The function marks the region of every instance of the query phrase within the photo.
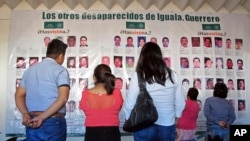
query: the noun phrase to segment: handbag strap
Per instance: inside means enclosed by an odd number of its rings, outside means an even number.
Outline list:
[[[142,76],[140,75],[141,74],[137,72],[138,80],[138,84],[140,89],[140,93],[138,94],[143,94],[148,97],[150,98],[148,99],[152,99],[146,88],[146,82],[143,77],[142,79]]]
[[[146,88],[146,84],[144,79],[142,77],[139,72],[137,72],[138,80],[138,85],[140,89],[141,92],[144,88]]]

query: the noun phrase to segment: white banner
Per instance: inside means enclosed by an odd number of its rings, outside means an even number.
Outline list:
[[[203,114],[202,107],[206,98],[213,95],[213,87],[216,82],[224,82],[230,87],[228,98],[232,103],[235,108],[237,119],[246,118],[247,113],[245,108],[241,109],[239,105],[247,105],[246,93],[250,90],[245,87],[247,71],[245,67],[246,54],[245,49],[249,43],[248,39],[249,33],[249,19],[247,15],[225,14],[211,14],[159,12],[117,11],[119,12],[101,11],[13,11],[11,21],[9,43],[9,51],[7,97],[7,101],[6,134],[25,134],[25,128],[21,123],[21,115],[15,105],[14,94],[16,87],[19,83],[24,71],[30,67],[32,63],[41,62],[46,53],[46,41],[55,38],[59,38],[69,45],[63,66],[67,68],[70,74],[71,82],[71,87],[69,100],[67,104],[67,113],[66,115],[69,135],[77,136],[85,134],[84,121],[85,117],[82,111],[78,108],[82,90],[93,86],[92,76],[94,67],[98,64],[109,60],[109,64],[117,78],[121,78],[120,86],[118,79],[116,85],[121,87],[124,98],[129,84],[130,75],[134,72],[139,53],[141,48],[140,43],[156,40],[162,50],[166,64],[178,73],[183,81],[183,87],[184,91],[193,86],[197,87],[200,93],[198,98],[201,103],[201,110],[199,114],[198,125],[197,131],[202,131],[206,130],[205,119]],[[120,115],[121,122],[120,126],[122,127],[124,119],[122,111]],[[115,45],[115,37],[122,39]],[[86,43],[87,45],[81,44],[81,40]]]

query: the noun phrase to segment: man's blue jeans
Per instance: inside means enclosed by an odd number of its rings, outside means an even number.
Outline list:
[[[169,126],[163,126],[154,124],[154,125],[151,126],[140,130],[133,133],[134,137],[134,141],[175,141],[176,136],[175,131],[176,131],[176,127],[175,125]]]
[[[67,133],[66,119],[63,117],[52,117],[54,118],[49,118],[44,121],[42,125],[38,128],[34,128],[26,127],[26,141],[66,141]]]
[[[212,138],[216,135],[217,135],[222,139],[224,140],[222,141],[229,141],[230,131],[229,131],[230,129],[229,128],[225,129],[224,129],[218,125],[208,125],[207,127],[208,131]]]

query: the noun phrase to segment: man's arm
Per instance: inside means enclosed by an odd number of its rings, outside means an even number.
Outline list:
[[[58,93],[59,91],[58,98],[46,111],[45,111],[40,115],[32,119],[31,118],[32,126],[33,128],[37,128],[37,127],[41,126],[42,122],[49,117],[57,112],[67,103],[69,95],[70,88],[67,86],[62,86],[58,88]]]
[[[18,87],[15,93],[15,101],[18,108],[22,115],[22,124],[26,126],[28,126],[30,118],[27,107],[26,106],[26,102],[25,98],[26,96],[26,92],[25,88],[21,87]]]

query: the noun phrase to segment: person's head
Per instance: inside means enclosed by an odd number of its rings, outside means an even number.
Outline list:
[[[116,77],[115,80],[115,88],[120,89],[121,90],[123,86],[123,79],[119,77]]]
[[[71,101],[68,101],[66,106],[67,108],[66,107],[67,111],[68,112],[74,112],[74,111],[76,108],[76,102],[73,100],[69,100]]]
[[[188,47],[188,41],[187,37],[181,37],[180,42],[182,47],[186,47],[184,48]]]
[[[227,98],[228,93],[228,89],[226,85],[224,84],[226,83],[216,83],[214,88],[213,95],[215,97],[223,98]]]
[[[227,61],[227,69],[233,69],[233,62],[231,58],[228,58]]]
[[[166,66],[170,68],[171,66],[171,58],[167,57],[164,57],[163,59],[166,65]]]
[[[194,68],[200,68],[200,58],[196,57],[194,58],[193,59],[193,64]]]
[[[18,57],[16,62],[17,64],[16,63],[16,68],[25,68],[26,67],[25,58],[23,57]]]
[[[234,83],[232,79],[228,79],[227,86],[229,91],[230,90],[234,90]]]
[[[110,64],[110,60],[109,56],[102,56],[101,63],[101,64],[105,64],[109,66]]]
[[[182,57],[181,56],[180,61],[181,68],[189,68],[189,62],[188,58],[184,57]]]
[[[193,82],[193,87],[199,90],[201,90],[201,79],[199,78],[195,78]]]
[[[137,72],[150,84],[155,82],[161,84],[161,85],[165,85],[166,77],[166,73],[170,74],[169,75],[170,80],[173,82],[171,76],[171,71],[166,65],[163,59],[162,53],[160,48],[159,45],[156,44],[152,42],[147,42],[143,47],[140,53],[137,64],[136,71]]]
[[[242,70],[243,68],[243,60],[241,59],[237,59],[237,62],[238,70]]]
[[[114,64],[116,68],[122,68],[122,56],[114,56]]]
[[[206,84],[206,89],[213,89],[214,87],[213,79],[212,78],[208,78]]]
[[[68,36],[67,43],[69,47],[75,47],[76,41],[76,37],[74,36]]]
[[[114,42],[115,46],[120,46],[121,38],[119,35],[116,35],[114,38]]]
[[[216,58],[216,68],[219,69],[223,69],[223,58],[219,57],[220,58]]]
[[[227,38],[226,41],[226,47],[227,49],[231,49],[231,39]]]
[[[187,93],[187,97],[192,100],[197,100],[197,98],[199,93],[197,89],[193,87],[191,89],[190,87]]]
[[[245,84],[244,79],[240,79],[236,80],[238,81],[238,90],[245,90]]]
[[[81,91],[85,91],[83,90],[87,89],[88,85],[88,79],[86,78],[79,78],[79,87]]]
[[[31,66],[38,63],[38,57],[30,57],[29,62],[29,66]]]
[[[221,48],[222,46],[222,38],[220,37],[215,37],[215,46]]]
[[[67,62],[67,68],[75,68],[76,66],[75,67],[76,63],[75,57],[68,57]]]
[[[168,47],[169,43],[169,38],[167,37],[163,37],[162,39],[162,43],[163,47]]]
[[[44,43],[45,47],[48,47],[48,45],[51,40],[51,38],[47,36],[45,36],[44,39]]]
[[[155,37],[151,37],[150,40],[150,42],[156,43],[157,45],[157,38]]]
[[[113,75],[111,70],[109,66],[104,64],[99,64],[99,66],[98,64],[94,70],[94,75],[93,77],[95,85],[100,84],[98,83],[104,84],[104,88],[106,89],[108,95],[111,95],[113,92],[115,85],[115,76]]]
[[[128,38],[127,36],[127,47],[133,47],[133,39],[130,35]]]
[[[132,68],[130,67],[134,67],[134,57],[126,57],[126,61],[127,67]]]
[[[204,46],[208,48],[211,48],[212,46],[211,42],[212,43],[211,41],[211,37],[204,37]]]
[[[81,36],[80,39],[80,47],[87,47],[88,46],[87,41],[87,37],[85,36]]]
[[[146,41],[145,37],[138,37],[138,47],[143,47],[143,45],[144,45]]]
[[[88,57],[86,56],[82,56],[84,57],[80,57],[79,60],[79,68],[88,68]]]
[[[191,38],[192,42],[192,47],[200,47],[200,37],[193,37]]]
[[[242,39],[235,39],[235,48],[238,50],[240,50],[242,46]]]
[[[205,57],[204,60],[204,65],[205,63],[204,67],[207,68],[212,68],[213,62],[209,57]]]
[[[243,100],[238,100],[238,111],[242,111],[245,110],[245,101]]]
[[[185,78],[182,80],[182,87],[184,91],[188,90],[189,86],[189,80]]]
[[[53,39],[48,45],[47,51],[46,53],[46,57],[49,57],[55,60],[56,60],[57,63],[61,65],[63,64],[66,51],[67,47],[67,44],[63,43],[61,40],[57,39]]]

